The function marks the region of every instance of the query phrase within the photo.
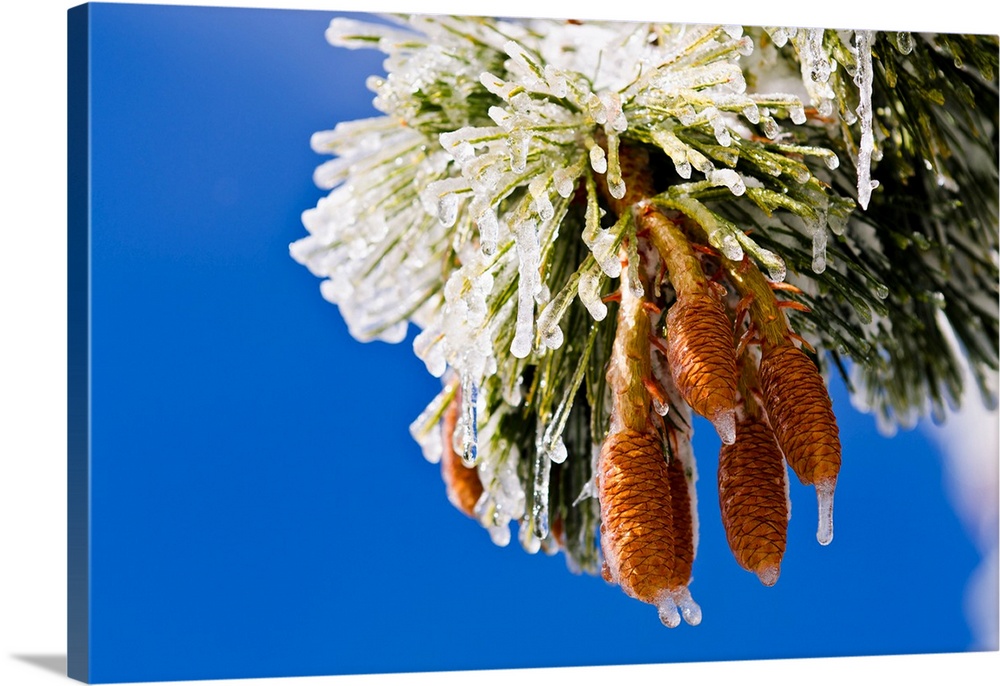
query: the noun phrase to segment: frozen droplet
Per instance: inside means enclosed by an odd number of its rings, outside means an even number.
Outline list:
[[[448,227],[453,226],[457,218],[459,200],[457,195],[453,193],[449,193],[440,197],[438,201],[437,214],[439,220],[443,226]]]
[[[883,284],[876,284],[874,287],[874,293],[876,297],[880,300],[885,300],[889,295],[889,291],[888,287]],[[937,294],[941,296],[942,302],[944,298],[942,294]]]
[[[502,525],[497,525],[488,527],[488,532],[493,543],[499,547],[506,547],[510,542],[511,538],[509,525],[506,524]]]
[[[552,327],[540,330],[540,335],[542,343],[549,349],[555,350],[562,346],[564,339],[564,335],[561,329],[557,324]]]
[[[744,253],[738,239],[732,233],[727,233],[722,236],[718,247],[725,256],[730,260],[737,262],[742,260]]]
[[[707,178],[710,183],[715,186],[726,186],[734,195],[739,196],[743,195],[746,191],[746,187],[740,175],[735,171],[731,169],[721,169],[712,171],[707,174]]]
[[[686,623],[692,626],[697,626],[702,621],[702,612],[700,607],[694,600],[686,586],[674,592],[674,600],[678,607]]]
[[[621,273],[621,261],[614,249],[615,237],[609,230],[601,230],[595,238],[592,245],[592,252],[599,265],[604,273],[611,278],[618,278]]]
[[[617,199],[620,199],[624,197],[626,191],[626,187],[624,182],[620,176],[613,178],[609,175],[607,179],[609,191],[612,196]]]
[[[655,396],[651,396],[652,405],[654,410],[658,415],[663,416],[667,416],[669,409],[669,404],[660,400],[660,399]]]
[[[548,453],[548,457],[553,463],[560,464],[564,462],[568,456],[568,449],[560,436],[553,447]]]
[[[912,34],[908,32],[898,32],[896,35],[896,46],[900,53],[906,55],[912,51],[914,46]]]
[[[523,518],[519,527],[518,538],[524,550],[530,554],[535,554],[540,550],[541,544],[540,538],[536,535],[528,521]]]
[[[771,251],[764,249],[759,249],[757,255],[758,258],[768,271],[768,280],[774,283],[779,283],[785,280],[787,272],[785,263],[781,257]]]
[[[824,162],[829,169],[834,170],[838,168],[840,163],[839,158],[835,153],[832,153],[823,157]]]
[[[765,136],[770,139],[775,139],[780,135],[780,130],[774,118],[769,115],[761,114],[760,120]]]
[[[734,409],[730,409],[718,412],[712,420],[712,422],[723,443],[729,445],[735,443],[736,437],[736,418]]]
[[[491,207],[486,207],[476,219],[480,232],[480,237],[481,247],[483,251],[487,256],[491,256],[496,253],[498,240],[499,226],[496,214]]]
[[[789,107],[789,116],[792,122],[797,125],[805,124],[806,118],[804,107],[800,105],[797,105]]]
[[[768,27],[766,30],[775,46],[779,48],[783,47],[788,41],[789,37],[784,28],[778,27]]]
[[[817,540],[822,545],[828,545],[832,542],[833,536],[833,502],[836,483],[836,478],[830,479],[815,483],[816,488],[819,520],[818,518]]]
[[[673,599],[669,593],[664,593],[656,604],[659,618],[662,624],[669,628],[675,628],[679,626],[681,621],[681,616]]]
[[[769,587],[774,586],[779,578],[780,568],[778,565],[771,565],[761,568],[756,571],[758,578],[763,585]]]
[[[602,321],[607,315],[607,307],[601,298],[599,291],[600,285],[600,275],[587,272],[581,275],[578,290],[580,299],[592,317],[597,321]]]
[[[592,169],[599,174],[604,174],[607,170],[607,161],[604,150],[599,145],[595,145],[589,149],[589,156]]]
[[[558,98],[564,98],[567,94],[567,81],[561,70],[551,64],[547,64],[544,69],[544,73],[545,79],[550,90],[553,95]]]
[[[510,161],[512,170],[519,173],[525,171],[531,139],[531,136],[529,132],[521,130],[511,132],[508,142],[510,153]]]

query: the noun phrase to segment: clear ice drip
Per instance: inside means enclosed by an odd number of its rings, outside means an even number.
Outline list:
[[[462,460],[466,467],[474,467],[478,460],[478,387],[474,382],[470,373],[463,373],[461,382],[462,390],[461,396],[462,410]]]
[[[549,513],[548,508],[550,475],[552,462],[547,452],[543,447],[543,440],[540,436],[537,442],[534,461],[534,471],[533,494],[531,514],[531,526],[533,534],[539,539],[545,539],[549,534]]]
[[[858,151],[857,169],[858,177],[858,201],[862,209],[867,209],[872,190],[878,187],[878,182],[871,179],[871,163],[874,146],[874,138],[872,122],[872,88],[873,76],[871,46],[874,31],[856,31],[855,36],[858,64],[854,79],[859,89],[859,102],[857,113],[861,128],[861,139]]]
[[[817,540],[822,545],[829,545],[833,539],[833,503],[836,480],[830,479],[816,484],[817,499],[818,505],[818,519]]]

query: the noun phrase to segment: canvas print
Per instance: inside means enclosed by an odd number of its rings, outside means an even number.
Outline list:
[[[997,650],[998,64],[998,36],[853,29],[348,13],[91,4],[70,11],[71,129],[87,135],[71,151],[70,285],[70,674],[89,682],[394,672]]]

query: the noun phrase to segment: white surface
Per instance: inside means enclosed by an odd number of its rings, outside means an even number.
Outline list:
[[[1,43],[3,135],[0,270],[0,530],[3,554],[0,564],[0,685],[33,686],[70,683],[61,673],[65,660],[66,477],[65,304],[65,70],[66,10],[75,3],[40,0],[20,8],[12,2],[4,6]],[[860,683],[992,683],[1000,671],[1000,652],[961,655],[672,665],[560,670],[559,679],[614,680],[627,683],[714,682],[828,684],[855,678]],[[722,0],[709,6],[699,2],[683,8],[661,3],[647,7],[634,1],[596,6],[582,13],[588,17],[666,19],[688,21],[719,19],[764,24],[782,24],[880,27],[998,32],[996,12],[984,18],[977,0],[949,2],[947,16],[933,17],[908,10],[900,17],[871,13],[871,2],[851,0],[817,10],[803,3],[771,2],[762,10],[759,3]],[[263,686],[293,686],[317,684],[456,684],[468,682],[469,674],[451,673],[377,677],[336,677],[198,682],[205,684],[259,684]],[[476,4],[477,13],[497,12],[511,16],[537,14],[560,16],[579,15],[579,5],[566,1],[487,0]],[[463,4],[451,0],[380,0],[364,8],[462,12]],[[553,679],[552,669],[477,673],[476,683],[497,684],[524,679]],[[293,6],[310,9],[359,9],[358,0],[325,2],[299,1]],[[210,4],[237,6],[276,6],[278,2],[219,2]],[[159,4],[205,4],[162,0]]]

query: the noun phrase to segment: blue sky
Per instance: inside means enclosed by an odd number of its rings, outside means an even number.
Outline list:
[[[965,582],[980,559],[943,493],[940,456],[919,431],[880,437],[871,418],[854,412],[839,382],[832,389],[844,447],[844,466],[837,494],[835,540],[826,548],[815,541],[816,506],[812,490],[793,483],[789,547],[778,585],[767,589],[735,563],[724,541],[714,487],[717,438],[707,423],[697,428],[701,533],[691,590],[705,613],[700,627],[662,628],[654,611],[597,578],[571,575],[560,556],[528,555],[515,542],[503,550],[448,504],[437,468],[425,462],[406,428],[439,388],[409,346],[355,343],[335,309],[320,297],[318,280],[288,256],[287,244],[306,234],[298,216],[323,194],[311,184],[312,169],[323,160],[307,145],[312,132],[373,113],[364,77],[381,71],[381,53],[332,49],[322,37],[332,13],[98,4],[91,7],[93,404],[91,665],[97,681],[237,677],[961,651],[973,644],[962,606]]]

